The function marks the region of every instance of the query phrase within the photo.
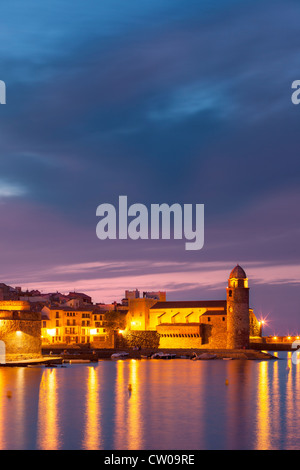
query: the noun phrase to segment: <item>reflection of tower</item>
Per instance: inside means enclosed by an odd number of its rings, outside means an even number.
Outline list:
[[[245,272],[238,264],[231,272],[229,277],[227,291],[227,349],[241,349],[249,347],[250,321],[249,316],[249,295],[248,280]]]

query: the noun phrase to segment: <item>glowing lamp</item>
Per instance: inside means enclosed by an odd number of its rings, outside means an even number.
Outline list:
[[[54,329],[47,329],[47,333],[49,336],[53,336],[54,337],[56,333],[56,330]]]
[[[97,329],[90,329],[90,335],[92,335],[92,336],[97,334]]]
[[[17,336],[19,336],[23,333],[19,330],[16,331]]]

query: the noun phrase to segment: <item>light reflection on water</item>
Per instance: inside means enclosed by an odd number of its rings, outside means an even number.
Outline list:
[[[300,365],[292,361],[292,353],[279,353],[280,361],[191,361],[182,359],[169,361],[151,360],[139,360],[101,361],[97,363],[69,365],[65,368],[0,368],[0,449],[170,449],[299,449],[298,425],[300,418]]]

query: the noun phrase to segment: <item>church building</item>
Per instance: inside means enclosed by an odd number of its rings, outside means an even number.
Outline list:
[[[145,330],[158,332],[160,340],[159,347],[164,348],[244,349],[249,347],[250,342],[261,335],[261,326],[249,305],[249,294],[248,279],[244,270],[238,265],[230,272],[225,300],[191,301],[161,301],[155,302],[140,311],[140,325],[142,324]],[[129,315],[128,330],[141,330],[135,326],[139,323],[133,317],[138,315],[137,310],[131,312],[129,301]]]

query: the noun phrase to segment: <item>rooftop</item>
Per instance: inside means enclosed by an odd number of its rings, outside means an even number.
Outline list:
[[[222,308],[226,310],[226,304],[227,306],[226,300],[212,300],[208,301],[172,301],[158,302],[150,308],[153,309],[162,309],[183,308]]]
[[[247,276],[245,272],[241,266],[237,265],[236,265],[234,269],[231,272],[229,278],[246,279],[247,277]]]

